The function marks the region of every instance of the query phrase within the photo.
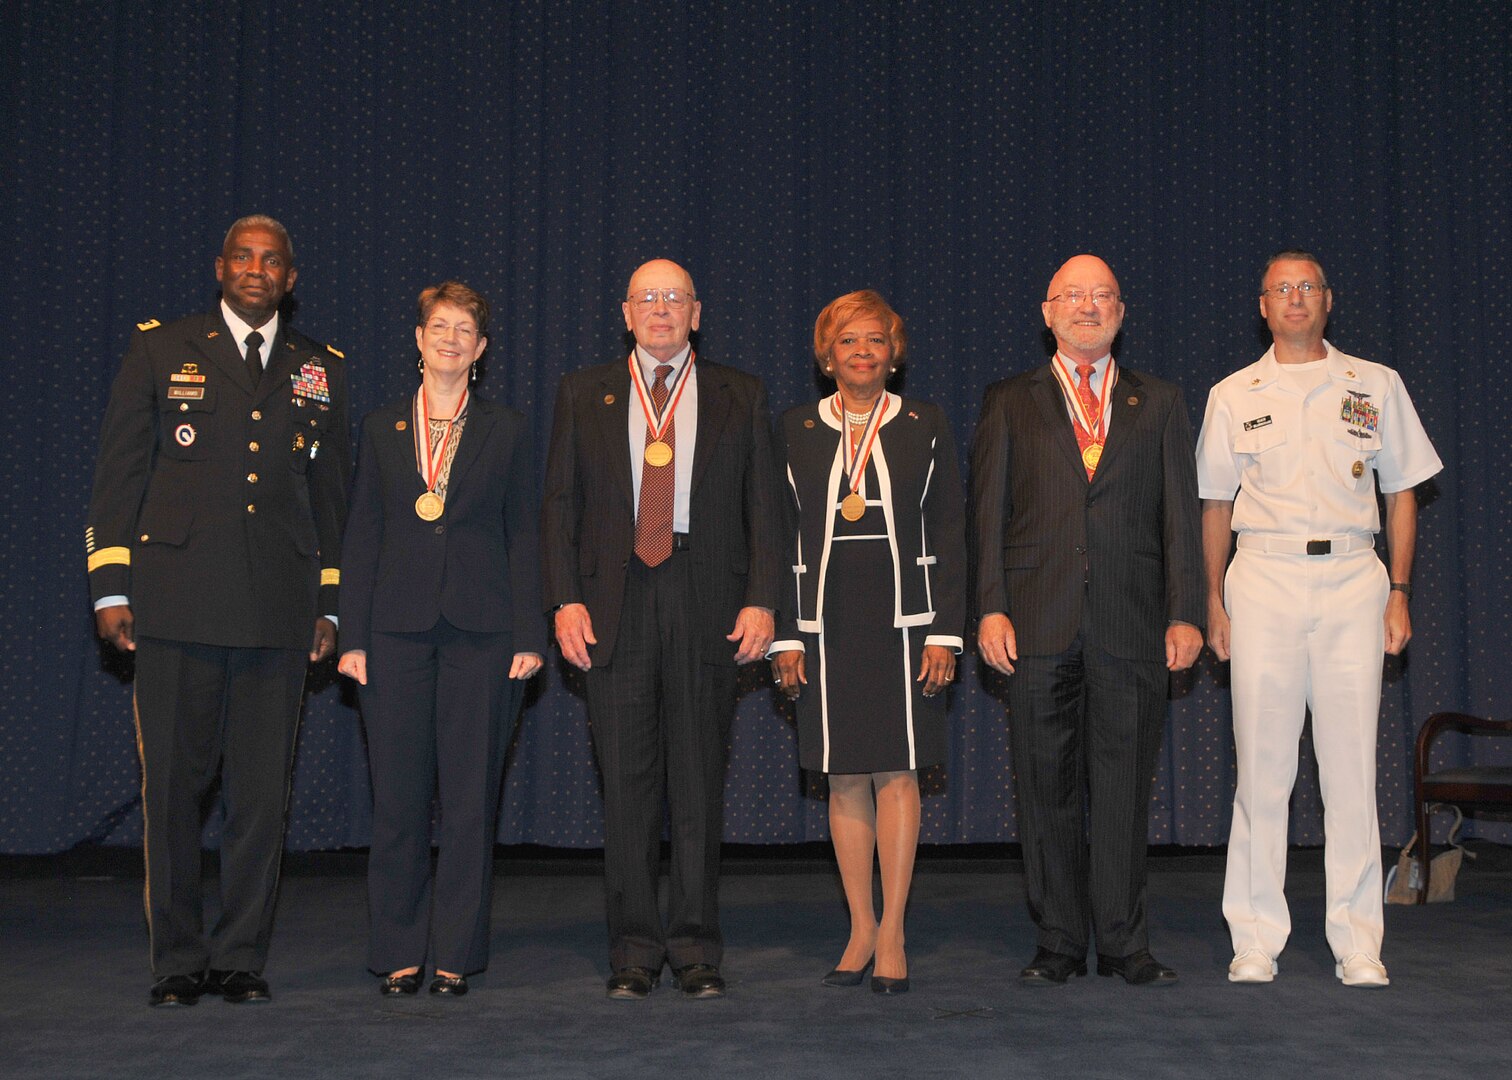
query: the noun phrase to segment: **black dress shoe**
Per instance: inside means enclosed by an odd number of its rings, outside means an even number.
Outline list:
[[[1020,981],[1027,985],[1064,985],[1071,976],[1086,976],[1088,968],[1084,959],[1039,948],[1030,963],[1020,971]]]
[[[879,994],[901,994],[909,991],[909,981],[908,977],[895,978],[873,975],[870,980],[871,992]]]
[[[659,980],[659,972],[654,972],[647,968],[631,966],[619,969],[608,980],[606,986],[607,995],[610,999],[621,1000],[638,1000],[646,998],[657,985]]]
[[[402,995],[416,995],[423,977],[423,969],[419,969],[403,974],[392,973],[382,979],[379,985],[379,993],[385,996]]]
[[[166,976],[155,981],[149,991],[149,1006],[154,1007],[185,1007],[195,1005],[205,990],[203,978],[200,974],[182,975]]]
[[[1152,986],[1167,986],[1177,982],[1177,972],[1157,961],[1146,948],[1122,958],[1112,958],[1098,954],[1097,971],[1099,976],[1121,976],[1129,985]]]
[[[674,983],[685,996],[698,999],[715,998],[725,996],[726,984],[717,967],[707,964],[692,964],[674,971]]]
[[[429,986],[429,993],[433,995],[458,997],[463,996],[468,992],[469,988],[466,978],[462,976],[446,976],[438,974],[431,982]]]
[[[830,987],[850,987],[859,986],[865,979],[867,971],[873,966],[873,960],[869,959],[861,969],[851,970],[838,968],[833,969],[821,978],[821,984]]]
[[[207,992],[220,994],[226,1002],[234,1004],[249,1003],[268,1003],[271,999],[269,985],[258,972],[213,970],[209,971]]]

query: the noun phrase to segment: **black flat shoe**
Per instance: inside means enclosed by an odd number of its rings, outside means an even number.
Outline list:
[[[640,1000],[646,998],[657,985],[659,980],[659,972],[652,972],[649,968],[632,966],[617,970],[607,981],[606,986],[607,997],[614,1000]]]
[[[873,975],[870,980],[871,992],[878,994],[901,994],[909,991],[909,977],[895,978]]]
[[[462,976],[444,976],[438,974],[431,982],[429,986],[429,993],[433,995],[458,997],[466,995],[469,988],[466,978]]]
[[[873,965],[873,959],[869,959],[860,970],[850,970],[838,968],[833,969],[820,979],[823,986],[842,988],[860,986],[864,980],[867,972]]]
[[[1071,977],[1086,976],[1088,968],[1084,959],[1054,952],[1040,947],[1036,952],[1031,962],[1020,971],[1020,979],[1023,984],[1033,986],[1064,985]]]
[[[417,995],[423,976],[423,968],[404,974],[391,974],[383,978],[379,985],[379,993],[384,996],[403,995]]]
[[[271,998],[269,985],[259,972],[213,969],[208,973],[206,993],[219,993],[226,1002],[234,1004],[260,1004],[269,1002]]]
[[[196,1005],[199,999],[206,992],[202,975],[181,975],[164,976],[155,981],[149,991],[149,1006],[154,1007],[186,1007]]]
[[[1146,986],[1167,986],[1175,983],[1178,978],[1176,971],[1157,961],[1146,948],[1122,958],[1115,958],[1098,955],[1097,972],[1099,976],[1121,976],[1129,985]]]
[[[674,971],[674,983],[685,996],[698,999],[718,998],[724,996],[726,989],[726,984],[717,967],[707,964],[692,964]]]

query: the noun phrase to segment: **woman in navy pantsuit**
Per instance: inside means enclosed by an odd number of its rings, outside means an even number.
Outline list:
[[[359,682],[375,800],[369,871],[369,968],[383,976],[383,994],[416,994],[428,959],[436,970],[430,993],[457,996],[467,992],[466,976],[487,966],[494,834],[504,757],[527,680],[542,667],[545,645],[539,591],[535,474],[529,431],[520,412],[479,399],[468,387],[487,343],[488,304],[481,295],[461,283],[447,282],[421,291],[416,332],[422,383],[414,394],[364,419],[351,512],[344,541],[340,671]],[[431,805],[439,791],[436,872],[431,873]]]

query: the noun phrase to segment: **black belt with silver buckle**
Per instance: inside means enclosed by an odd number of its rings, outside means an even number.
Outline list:
[[[1327,555],[1331,553],[1332,549],[1332,540],[1308,540],[1306,544],[1306,554],[1311,556],[1316,555]]]

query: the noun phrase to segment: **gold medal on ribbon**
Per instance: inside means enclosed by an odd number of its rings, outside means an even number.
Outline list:
[[[434,492],[428,491],[417,497],[415,504],[415,510],[419,518],[428,522],[437,520],[442,514],[444,510],[444,500]]]
[[[841,513],[845,520],[852,522],[859,520],[864,514],[866,509],[866,501],[859,494],[852,492],[843,499],[841,505]]]
[[[1103,452],[1103,444],[1094,442],[1089,444],[1082,452],[1082,458],[1086,467],[1091,470],[1095,470],[1099,462]]]
[[[673,461],[674,454],[672,449],[665,441],[657,440],[646,445],[644,449],[644,459],[646,463],[654,467],[664,467]]]

